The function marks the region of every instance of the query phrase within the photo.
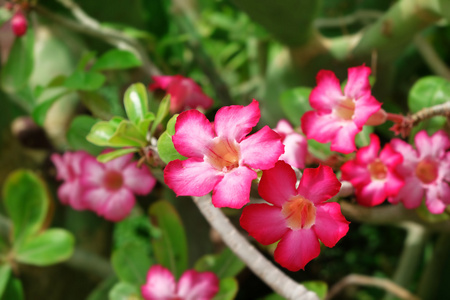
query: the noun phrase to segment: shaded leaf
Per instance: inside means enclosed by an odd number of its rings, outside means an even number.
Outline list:
[[[21,281],[13,276],[10,276],[7,285],[3,294],[2,300],[23,300],[24,298],[24,294],[22,285]]]
[[[362,131],[357,134],[355,138],[355,143],[358,148],[362,147],[367,146],[370,144],[370,134],[374,132],[374,127],[372,126],[363,126],[363,127]]]
[[[111,258],[113,267],[116,273],[120,280],[131,284],[139,286],[144,284],[146,280],[146,275],[152,263],[148,253],[145,248],[139,247],[139,244],[131,242],[115,250]]]
[[[93,91],[99,89],[104,83],[106,79],[105,76],[99,73],[90,71],[88,72],[77,70],[67,78],[64,83],[64,86],[71,89],[76,90],[89,91]]]
[[[231,277],[227,278],[225,278],[220,280],[219,285],[219,290],[218,292],[213,299],[214,300],[231,300],[235,299],[236,296],[238,291],[238,283],[236,279]]]
[[[11,274],[11,266],[8,264],[4,264],[0,266],[0,300],[4,294],[7,287],[8,281],[10,280]]]
[[[99,285],[97,285],[93,291],[92,290],[86,299],[87,300],[108,300],[110,290],[119,282],[115,276],[111,276],[102,281]]]
[[[307,111],[312,110],[312,109],[309,103],[309,95],[313,89],[306,87],[299,87],[292,89],[288,90],[282,93],[280,97],[280,103],[283,110],[289,121],[295,126],[299,126],[302,115]]]
[[[78,70],[82,71],[86,69],[86,67],[91,60],[96,57],[96,52],[94,51],[89,51],[85,53],[84,53],[82,57],[77,65],[77,70]]]
[[[124,155],[131,153],[137,152],[140,150],[136,148],[123,148],[125,149],[120,149],[116,150],[106,153],[102,154],[97,157],[97,160],[100,162],[105,163],[109,161]]]
[[[212,255],[206,255],[201,258],[196,262],[195,267],[196,270],[201,272],[206,271],[210,271],[214,273],[221,279],[229,277],[233,277],[237,275],[244,267],[245,269],[245,265],[229,248],[225,248],[220,254]]]
[[[137,300],[142,299],[140,296],[140,290],[135,286],[125,282],[119,282],[110,290],[109,295],[109,300]]]
[[[74,118],[66,134],[67,140],[69,144],[73,150],[84,150],[95,156],[96,156],[104,149],[101,147],[99,147],[89,142],[86,138],[90,131],[92,126],[96,124],[97,120],[87,115],[81,115]]]
[[[94,64],[90,70],[98,71],[111,70],[124,69],[136,67],[141,66],[142,62],[132,53],[126,50],[112,49],[101,56]]]
[[[38,125],[43,126],[47,115],[48,111],[55,102],[60,99],[65,95],[71,92],[71,91],[64,89],[58,88],[53,89],[48,89],[42,94],[40,98],[47,97],[48,95],[48,98],[42,101],[38,100],[38,104],[35,107],[32,112],[32,118]]]
[[[104,120],[108,120],[113,117],[110,106],[107,100],[103,96],[96,92],[86,91],[79,92],[80,98],[82,102],[89,110],[94,116]]]
[[[170,103],[170,96],[168,93],[163,99],[160,104],[154,121],[151,128],[151,135],[153,136],[154,133],[157,127],[168,114],[169,113]]]

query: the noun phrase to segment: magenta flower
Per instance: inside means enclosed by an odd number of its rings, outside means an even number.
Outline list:
[[[425,203],[431,213],[438,214],[443,212],[446,206],[450,204],[450,150],[450,140],[447,134],[443,131],[439,131],[429,137],[424,129],[415,135],[415,143],[417,150],[414,150],[412,146],[399,139],[393,139],[391,143],[394,150],[402,154],[404,158],[403,163],[397,167],[398,172],[405,178],[405,184],[393,201],[394,203],[403,202],[404,206],[409,209],[417,208],[421,203],[425,194]]]
[[[305,167],[305,163],[308,152],[308,147],[306,138],[302,135],[294,131],[294,130],[287,120],[280,120],[277,125],[275,131],[281,136],[283,144],[285,145],[285,152],[281,155],[279,159],[282,160],[296,168],[302,169]]]
[[[83,199],[82,193],[84,188],[80,181],[80,176],[82,172],[81,164],[84,159],[91,156],[89,154],[83,151],[79,151],[75,152],[66,152],[62,155],[56,154],[51,154],[51,159],[55,166],[57,171],[57,179],[65,181],[58,189],[57,193],[60,200],[63,204],[69,205],[76,210],[83,210],[88,208],[88,206]]]
[[[219,281],[216,275],[211,272],[198,272],[194,270],[189,270],[184,272],[177,284],[173,275],[169,270],[159,265],[153,265],[150,269],[147,275],[147,281],[140,289],[145,300],[210,300],[216,295],[219,289]]]
[[[13,32],[15,36],[20,37],[26,34],[28,25],[27,20],[25,16],[22,11],[17,11],[11,19],[11,27]]]
[[[213,100],[203,93],[203,92],[199,85],[189,78],[184,77],[180,75],[173,76],[153,76],[152,78],[155,82],[149,85],[149,89],[152,90],[161,89],[166,90],[167,94],[171,95],[170,111],[173,114],[181,112],[187,109],[195,109],[200,107],[206,110],[212,106]]]
[[[396,196],[403,185],[404,181],[396,171],[395,168],[402,163],[403,159],[402,155],[394,151],[390,145],[386,144],[382,151],[378,154],[380,150],[380,143],[379,138],[374,134],[370,134],[370,145],[359,149],[354,160],[347,161],[341,168],[342,174],[342,179],[350,181],[355,189],[356,200],[360,204],[366,206],[373,206],[381,204],[387,198],[391,199]]]
[[[313,169],[305,169],[299,185],[296,190],[296,176],[294,171],[286,162],[278,161],[274,168],[263,172],[259,187],[260,196],[271,204],[252,204],[244,208],[240,220],[241,226],[261,244],[268,245],[280,240],[276,248],[274,255],[275,260],[282,266],[292,271],[303,269],[308,262],[319,255],[320,251],[319,238],[326,247],[332,247],[347,233],[349,223],[341,213],[339,204],[334,202],[326,203],[324,202],[338,193],[341,185],[330,167],[322,165]]]
[[[360,132],[370,117],[380,111],[381,105],[371,94],[370,89],[370,84],[368,78],[371,72],[370,68],[365,66],[348,68],[348,81],[342,94],[342,92],[339,81],[332,71],[322,70],[317,74],[317,85],[312,91],[309,98],[311,106],[314,110],[306,112],[301,119],[301,127],[308,139],[314,139],[322,143],[331,142],[331,150],[347,154],[356,150],[354,139],[356,134]],[[383,123],[385,119],[385,114],[380,114],[378,123],[372,123],[372,125]]]
[[[138,168],[137,163],[131,160],[133,154],[128,154],[115,159],[103,164],[97,161],[95,157],[90,156],[83,160],[82,165],[81,183],[85,189],[83,195],[88,207],[99,215],[110,221],[120,221],[129,214],[135,203],[135,198],[134,194],[143,195],[147,194],[152,190],[156,183],[156,179],[151,174],[147,167]]]
[[[214,128],[202,113],[196,110],[191,110],[181,113],[178,117],[175,128],[176,132],[172,139],[176,150],[182,155],[189,158],[183,161],[177,160],[169,162],[164,171],[164,178],[167,185],[179,196],[202,196],[213,190],[212,201],[216,207],[240,208],[248,202],[252,179],[258,178],[255,169],[263,170],[272,168],[283,152],[284,147],[278,134],[266,126],[254,134],[247,136],[260,119],[259,103],[255,100],[247,106],[234,105],[220,108],[215,117]]]

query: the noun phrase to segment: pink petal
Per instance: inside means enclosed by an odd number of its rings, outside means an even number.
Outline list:
[[[239,143],[246,135],[250,133],[252,129],[258,122],[260,118],[259,102],[253,99],[252,103],[246,106],[234,105],[220,108],[216,114],[214,125],[217,136],[231,140],[235,140]]]
[[[361,205],[370,207],[375,206],[381,204],[385,200],[387,196],[385,190],[385,180],[373,180],[361,189],[357,189],[355,193],[357,202]]]
[[[288,135],[287,135],[283,142],[285,146],[285,153],[281,155],[279,159],[283,160],[294,167],[301,169],[305,168],[305,163],[308,152],[308,148],[307,141],[303,136],[297,133],[293,133]]]
[[[104,164],[105,165],[105,169],[110,170],[114,170],[120,172],[121,172],[130,164],[133,157],[133,153],[131,153],[119,157],[109,161]],[[104,151],[102,153],[112,152],[110,151]]]
[[[368,184],[371,180],[371,176],[369,171],[366,165],[359,165],[355,160],[351,160],[344,163],[341,167],[342,176],[342,180],[350,181],[355,188],[360,188]],[[361,147],[360,151],[363,149]]]
[[[278,160],[281,154],[284,153],[284,146],[282,143],[279,135],[267,126],[264,126],[262,129],[241,141],[240,148],[242,160],[242,164],[248,165],[252,168],[265,170],[273,167]]]
[[[196,110],[190,110],[182,113],[178,116],[175,127],[176,132],[172,139],[176,150],[182,155],[188,157],[196,157],[203,158],[204,149],[207,148],[214,137],[213,129],[211,124],[202,113]]]
[[[55,165],[57,173],[56,178],[59,180],[70,180],[70,173],[68,167],[64,161],[63,156],[56,153],[53,153],[50,158],[54,165]]]
[[[276,128],[275,129],[276,132],[283,136],[285,136],[295,132],[293,128],[287,120],[283,119],[281,119],[277,124]]]
[[[309,111],[304,113],[301,119],[301,127],[308,139],[314,139],[321,143],[326,143],[332,141],[341,127],[338,120],[331,114],[325,114],[321,115],[315,111]]]
[[[408,177],[414,174],[416,166],[419,160],[416,150],[409,144],[399,139],[396,138],[391,140],[390,144],[393,150],[401,154],[403,158],[403,164],[396,166],[396,170],[398,171],[400,175],[404,177]]]
[[[445,132],[441,130],[437,132],[430,137],[428,137],[426,130],[422,130],[416,134],[415,139],[415,144],[418,151],[421,159],[428,157],[437,158],[442,157],[446,151],[450,146],[450,141],[448,136]]]
[[[276,163],[274,168],[264,171],[262,176],[258,187],[258,191],[261,197],[268,202],[280,207],[293,196],[298,195],[295,187],[297,179],[296,178],[295,172],[289,165],[282,161]]]
[[[87,190],[86,189],[83,193],[84,200],[89,209],[99,214],[98,211],[100,211],[107,203],[110,198],[113,194],[111,191],[101,187],[97,187],[99,188],[91,188]]]
[[[356,150],[355,139],[356,134],[362,130],[356,126],[354,122],[346,122],[340,126],[342,127],[336,132],[336,135],[332,141],[330,148],[332,151],[336,151],[341,153],[348,154]]]
[[[297,271],[304,268],[307,263],[318,256],[320,252],[320,245],[317,237],[313,229],[301,229],[294,231],[291,230],[286,233],[278,244],[274,254],[275,261],[276,261],[282,266],[291,271]]]
[[[175,78],[176,81],[178,77],[176,76],[152,76],[153,81],[156,81],[148,86],[150,90],[162,89],[166,90]]]
[[[363,128],[361,127],[366,124],[370,117],[379,111],[380,111],[381,107],[382,104],[376,100],[372,95],[371,97],[370,93],[366,96],[361,98],[355,102],[355,108],[353,117],[353,121],[359,128]]]
[[[104,217],[106,219],[112,221],[117,222],[123,219],[128,216],[132,209],[135,203],[135,198],[132,192],[124,187],[120,189],[110,193],[110,197],[103,203],[103,206],[99,207],[96,211],[97,214]]]
[[[83,187],[82,186],[79,179],[75,179],[71,181],[67,181],[58,188],[58,197],[63,204],[70,205],[73,209],[78,210],[83,210],[88,208],[88,205],[84,202],[82,194]]]
[[[439,214],[444,212],[446,206],[450,204],[450,188],[447,182],[439,181],[432,185],[429,185],[426,191],[426,201],[425,203],[430,212],[435,214]]]
[[[348,69],[348,80],[346,85],[344,91],[345,96],[355,99],[355,100],[368,94],[370,94],[370,90],[371,88],[369,80],[369,76],[371,73],[371,68],[364,66],[352,67]]]
[[[406,209],[414,209],[420,206],[424,194],[424,190],[420,181],[417,177],[412,176],[405,179],[405,184],[400,190],[397,196],[388,200],[392,203],[404,202],[403,203]]]
[[[212,202],[215,207],[221,207],[240,208],[249,202],[249,198],[252,180],[257,179],[257,173],[249,168],[241,166],[227,173],[224,173],[223,179],[214,187],[212,197]]]
[[[380,141],[377,135],[375,134],[370,134],[370,143],[368,146],[360,148],[356,154],[356,159],[360,165],[367,165],[374,161],[378,157],[378,153],[380,149]]]
[[[83,171],[80,176],[81,183],[85,187],[94,187],[101,186],[103,178],[105,171],[105,165],[98,162],[96,158],[92,157],[87,157],[89,158],[84,159],[81,166]]]
[[[317,85],[312,91],[309,97],[309,101],[312,108],[319,111],[330,112],[335,107],[337,103],[341,101],[344,97],[342,93],[339,81],[333,72],[328,70],[321,70],[317,75],[316,79],[317,81]]]
[[[404,181],[403,178],[398,175],[395,171],[390,170],[387,175],[385,185],[385,191],[387,196],[389,197],[393,197],[397,196],[399,192],[404,185]]]
[[[332,203],[327,203],[316,206],[316,217],[315,224],[313,228],[317,236],[322,242],[325,246],[330,247],[334,247],[337,242],[344,236],[347,234],[349,227],[349,223],[341,213],[340,205],[334,202]]]
[[[145,195],[151,192],[156,184],[156,179],[152,175],[149,170],[147,166],[141,166],[141,168],[138,168],[136,163],[131,163],[124,169],[122,173],[124,180],[124,186],[130,189],[134,193],[140,195]]]
[[[328,166],[321,165],[317,168],[308,168],[304,170],[298,189],[298,194],[313,202],[316,205],[321,203],[331,198],[337,194],[340,190],[341,184],[334,173],[332,169]]]
[[[159,265],[155,265],[150,268],[147,274],[147,279],[145,284],[141,287],[141,291],[143,296],[145,300],[172,300],[176,295],[176,284],[175,279],[169,270]]]
[[[252,204],[244,207],[240,220],[240,226],[244,229],[261,244],[268,245],[280,240],[283,235],[289,230],[286,223],[285,219],[281,213],[281,208],[265,204]]]
[[[210,192],[218,182],[222,179],[223,175],[209,164],[198,158],[192,158],[184,161],[176,160],[170,162],[164,169],[164,182],[179,196],[203,196]]]
[[[216,295],[219,290],[219,281],[217,277],[214,273],[210,272],[198,272],[194,270],[189,270],[184,272],[179,281],[177,291],[177,295],[184,300],[210,300]]]
[[[399,153],[395,151],[394,150],[390,144],[386,144],[383,149],[380,153],[380,160],[390,169],[392,169],[403,162],[403,156]]]

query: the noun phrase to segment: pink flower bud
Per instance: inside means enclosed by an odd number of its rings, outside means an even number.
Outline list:
[[[23,36],[26,33],[28,25],[27,26],[27,21],[25,17],[22,12],[19,11],[12,17],[11,22],[12,29],[14,33],[17,37]]]

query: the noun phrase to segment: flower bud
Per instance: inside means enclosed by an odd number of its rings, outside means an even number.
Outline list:
[[[27,30],[27,21],[25,17],[22,12],[19,11],[12,17],[11,22],[12,29],[14,33],[17,37],[23,36],[26,32]]]

